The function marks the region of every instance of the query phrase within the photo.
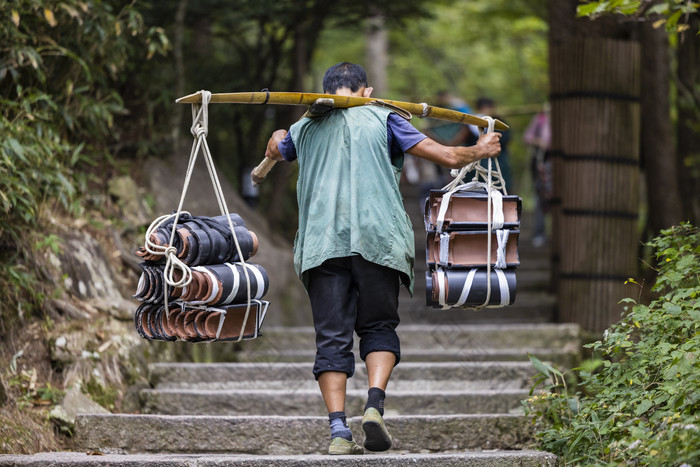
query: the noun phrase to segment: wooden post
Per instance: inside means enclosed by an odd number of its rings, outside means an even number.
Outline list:
[[[578,323],[587,331],[598,333],[620,318],[621,308],[618,301],[632,292],[626,289],[625,281],[636,273],[638,243],[640,124],[640,48],[637,42],[597,38],[598,39],[578,39],[551,46],[550,64],[555,200],[552,216],[553,230],[553,257],[558,258],[556,266],[560,321]]]

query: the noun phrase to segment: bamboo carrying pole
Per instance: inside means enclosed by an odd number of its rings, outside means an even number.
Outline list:
[[[347,108],[366,105],[375,102],[382,102],[402,109],[422,118],[429,118],[474,125],[484,128],[488,127],[488,123],[485,119],[461,112],[421,103],[414,103],[374,98],[314,93],[280,92],[242,92],[238,93],[224,93],[212,94],[210,103],[272,104],[309,106],[319,99],[333,99],[335,108]],[[177,99],[175,103],[201,103],[201,93],[195,93]],[[509,129],[508,125],[499,120],[495,120],[495,130],[504,131]]]
[[[488,127],[488,123],[485,119],[457,111],[433,106],[423,103],[414,103],[382,99],[314,93],[278,92],[264,92],[221,93],[212,94],[210,103],[224,103],[293,105],[310,106],[320,99],[333,100],[333,108],[347,108],[375,104],[380,105],[385,104],[396,107],[422,118],[429,118],[473,125],[484,128]],[[276,162],[272,159],[264,158],[262,162],[251,172],[252,182],[256,185],[263,181]],[[176,99],[176,103],[201,103],[201,96],[199,92]],[[499,120],[495,120],[495,129],[502,131],[509,130],[508,125]]]
[[[640,65],[640,52],[638,43],[603,39],[586,39],[559,45],[551,49],[551,85],[555,196],[559,201],[552,219],[555,250],[552,254],[559,259],[557,266],[560,321],[579,323],[587,331],[600,332],[619,319],[621,310],[617,302],[629,294],[625,289],[625,279],[635,274],[638,239],[637,219],[639,207]]]

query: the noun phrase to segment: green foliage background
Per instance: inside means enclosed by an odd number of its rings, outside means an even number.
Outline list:
[[[39,306],[46,291],[41,285],[32,257],[35,251],[46,247],[58,248],[53,237],[44,235],[44,223],[51,212],[60,209],[74,216],[84,215],[82,197],[91,185],[102,186],[109,173],[96,171],[114,164],[111,147],[119,137],[120,129],[114,126],[115,116],[128,113],[118,88],[129,62],[137,58],[145,61],[149,55],[166,50],[168,42],[162,28],[147,28],[133,3],[99,1],[88,3],[76,0],[54,1],[19,0],[0,5],[0,190],[0,297],[3,307],[16,307],[21,311],[24,303],[28,311]]]
[[[546,23],[542,4],[534,0],[437,0],[376,1],[206,0],[119,1],[115,0],[19,0],[0,4],[0,265],[0,332],[12,315],[40,312],[43,298],[58,292],[43,285],[48,282],[34,259],[45,249],[61,250],[58,236],[52,235],[51,218],[57,215],[89,219],[91,211],[104,209],[107,179],[116,174],[137,172],[146,157],[186,157],[189,109],[173,104],[179,94],[205,89],[215,92],[260,90],[317,90],[324,69],[342,60],[364,63],[366,17],[384,15],[389,32],[389,98],[430,102],[438,91],[447,89],[473,103],[476,98],[485,94],[497,100],[515,132],[514,157],[521,193],[527,194],[529,178],[526,168],[527,155],[516,137],[546,98]],[[289,125],[297,116],[291,107],[212,106],[209,144],[221,170],[236,186],[249,167],[258,163],[271,130]],[[295,204],[293,176],[263,186],[261,207],[272,220],[272,227],[292,239],[295,228]]]
[[[542,448],[559,455],[564,465],[637,465],[660,466],[697,465],[700,460],[700,229],[687,223],[664,231],[651,244],[659,261],[659,275],[653,289],[657,296],[648,306],[629,298],[623,301],[632,309],[617,323],[609,328],[602,339],[587,346],[600,358],[588,362],[570,374],[581,383],[568,391],[565,376],[558,370],[531,357],[541,374],[540,382],[544,382],[543,392],[534,391],[526,404],[527,412],[536,416],[538,435]]]

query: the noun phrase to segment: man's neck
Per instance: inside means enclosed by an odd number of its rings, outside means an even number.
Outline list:
[[[353,92],[350,88],[345,87],[336,89],[333,94],[341,96],[358,97],[370,97],[371,91],[372,93],[373,88],[367,87],[362,86]]]

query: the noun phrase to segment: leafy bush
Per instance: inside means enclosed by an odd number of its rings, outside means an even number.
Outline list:
[[[560,456],[563,464],[590,465],[700,465],[700,229],[687,224],[665,230],[651,244],[659,261],[658,277],[653,289],[658,297],[647,306],[628,298],[622,301],[632,307],[631,311],[605,332],[603,339],[587,346],[604,358],[568,374],[580,378],[579,391],[574,395],[570,395],[562,372],[532,357],[533,362],[541,373],[539,383],[547,382],[542,393],[534,388],[525,404],[527,412],[534,415],[541,447]]]
[[[29,308],[41,300],[32,264],[33,246],[42,244],[41,221],[44,213],[59,208],[77,215],[83,210],[78,195],[86,189],[90,167],[110,163],[109,144],[113,143],[113,118],[126,111],[116,85],[122,80],[121,74],[132,59],[142,60],[156,51],[163,51],[168,42],[162,31],[156,28],[146,29],[135,2],[64,0],[19,0],[0,3],[0,172],[0,265],[0,304],[21,304],[23,294]]]

